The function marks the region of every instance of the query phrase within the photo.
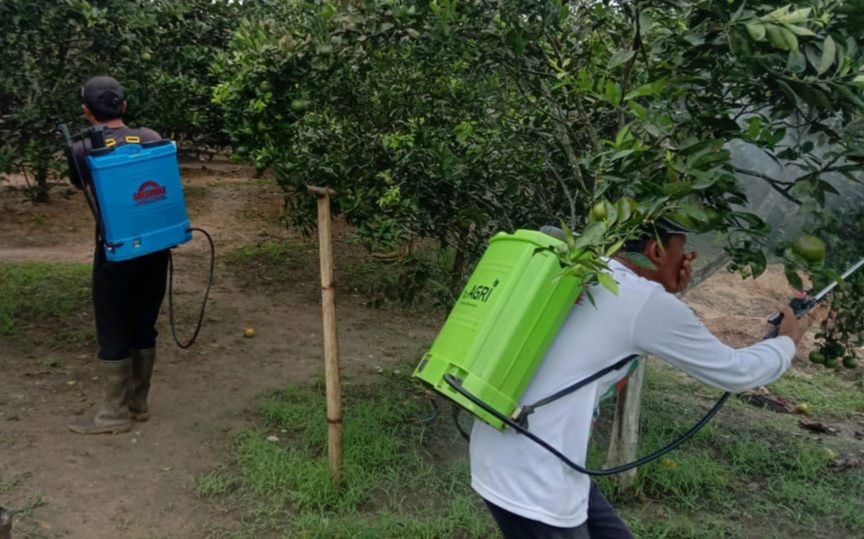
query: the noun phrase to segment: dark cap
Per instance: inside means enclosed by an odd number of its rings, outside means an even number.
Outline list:
[[[116,99],[121,101],[125,99],[124,90],[117,80],[109,76],[96,76],[87,80],[81,88],[81,99],[84,104],[93,105],[103,102],[110,102]]]
[[[658,231],[673,235],[686,235],[696,233],[695,229],[687,224],[673,217],[664,217],[655,221],[655,225]]]

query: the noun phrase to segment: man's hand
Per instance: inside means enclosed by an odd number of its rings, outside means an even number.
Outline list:
[[[684,254],[683,260],[679,271],[677,283],[674,289],[669,292],[675,293],[683,291],[689,284],[692,277],[692,261],[697,258],[698,254],[694,251]]]
[[[800,340],[803,336],[811,323],[811,314],[803,316],[801,319],[797,319],[792,308],[785,304],[780,311],[783,317],[778,327],[778,336],[788,336],[797,345]]]

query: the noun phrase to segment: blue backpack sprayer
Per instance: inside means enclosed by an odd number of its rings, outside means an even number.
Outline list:
[[[544,227],[545,234],[534,231],[518,231],[513,234],[499,234],[493,238],[428,353],[423,356],[414,375],[454,402],[454,419],[462,437],[469,438],[457,419],[462,408],[497,429],[511,428],[547,450],[572,469],[591,476],[613,475],[648,463],[676,448],[696,434],[721,408],[732,394],[725,392],[703,418],[670,444],[642,458],[613,468],[598,470],[582,467],[528,429],[528,417],[537,409],[565,396],[610,373],[625,368],[638,356],[628,356],[594,374],[534,403],[519,405],[521,397],[581,288],[579,282],[568,282],[569,277],[554,253],[562,244],[557,229]],[[810,298],[793,299],[790,305],[796,317],[802,317],[839,284],[834,282]],[[772,328],[765,338],[776,337],[782,313],[768,318]],[[844,272],[841,281],[864,265],[863,258]]]
[[[169,307],[169,321],[174,339],[178,346],[185,349],[193,344],[200,330],[214,274],[215,250],[212,238],[204,229],[190,227],[180,176],[175,142],[165,139],[137,144],[127,139],[126,144],[107,146],[103,126],[98,125],[83,131],[73,138],[65,124],[59,126],[69,166],[73,168],[82,182],[82,191],[97,224],[97,241],[103,247],[108,262],[121,262],[178,246],[191,240],[193,230],[204,234],[210,245],[210,257],[208,281],[195,331],[189,341],[182,343],[176,335],[173,304],[173,261],[169,253],[168,301]],[[73,142],[88,138],[92,146],[86,158],[89,176],[84,174],[73,152]]]

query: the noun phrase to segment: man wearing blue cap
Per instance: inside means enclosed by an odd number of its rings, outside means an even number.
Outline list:
[[[161,251],[130,260],[114,263],[107,261],[98,230],[93,267],[93,299],[99,351],[100,379],[102,394],[101,400],[94,410],[70,422],[67,426],[72,432],[84,434],[118,433],[130,430],[132,420],[146,421],[149,417],[147,400],[155,357],[156,322],[165,293],[169,251]],[[90,125],[103,125],[106,147],[161,140],[159,133],[147,128],[131,129],[122,122],[127,106],[122,86],[113,77],[97,76],[87,80],[81,89],[81,107]],[[92,149],[90,140],[86,139],[73,145],[72,155],[78,164],[70,163],[70,181],[82,190],[91,179],[86,157]]]
[[[649,354],[659,357],[706,384],[734,393],[773,382],[789,367],[799,341],[807,327],[806,319],[798,320],[787,306],[778,336],[738,350],[721,343],[674,293],[684,290],[689,283],[696,253],[685,251],[686,231],[674,223],[664,222],[625,246],[624,251],[639,253],[652,263],[652,269],[635,264],[625,255],[609,261],[610,274],[619,285],[618,295],[599,287],[592,292],[595,303],[580,301],[571,311],[523,396],[523,403],[537,402],[630,356]],[[500,431],[477,419],[471,433],[470,451],[472,487],[484,500],[506,539],[624,539],[633,538],[626,526],[587,475],[575,471],[528,438],[510,429]],[[595,410],[604,394],[630,371],[623,367],[533,411],[530,431],[584,467]]]

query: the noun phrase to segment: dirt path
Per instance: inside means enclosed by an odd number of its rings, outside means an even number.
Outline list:
[[[212,528],[234,526],[231,513],[221,513],[195,496],[195,478],[227,460],[232,435],[250,424],[250,418],[262,394],[289,383],[309,381],[322,373],[320,309],[307,283],[276,292],[241,287],[228,272],[220,256],[206,323],[196,345],[185,351],[172,345],[164,311],[160,323],[159,357],[152,388],[152,419],[125,435],[88,437],[69,434],[64,425],[73,414],[88,409],[97,395],[96,368],[92,350],[47,350],[34,343],[27,347],[0,342],[0,505],[15,507],[38,505],[16,528],[25,537],[92,539],[202,537]],[[280,190],[271,182],[252,180],[232,168],[225,171],[184,170],[191,221],[212,233],[221,256],[259,237],[283,237],[287,231],[277,223],[282,204]],[[34,208],[5,189],[0,197],[0,260],[89,261],[92,254],[92,221],[80,194],[60,188],[54,192],[55,203]],[[351,296],[340,298],[339,314],[342,354],[346,382],[393,360],[416,357],[433,336],[436,324],[397,312],[367,309]],[[178,268],[178,302],[197,304],[203,281],[203,242],[197,242],[175,257]],[[241,330],[248,325],[256,328],[256,338],[244,340]],[[180,329],[190,330],[190,323],[181,321]]]

